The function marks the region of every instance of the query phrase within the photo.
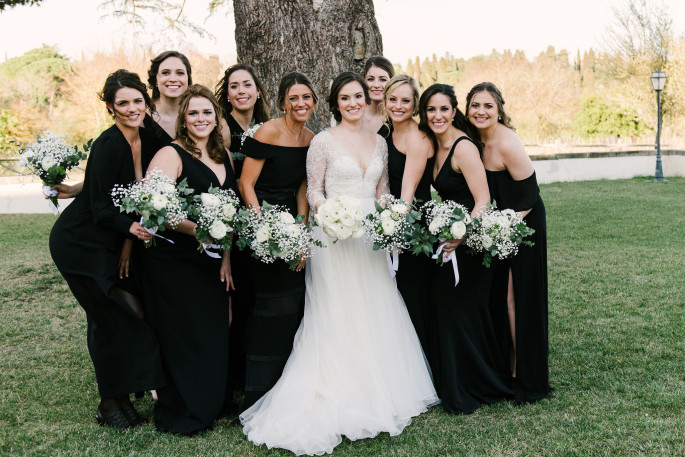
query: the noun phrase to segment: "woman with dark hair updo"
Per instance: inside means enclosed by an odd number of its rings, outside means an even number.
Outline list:
[[[388,127],[385,123],[387,118],[384,112],[384,90],[388,82],[395,74],[394,67],[390,61],[386,58],[381,56],[373,56],[366,61],[364,71],[364,78],[369,90],[370,103],[368,108],[365,113],[364,120],[365,128],[379,133],[382,137],[387,137],[389,133]]]
[[[221,259],[213,258],[198,250],[198,242],[195,237],[196,223],[188,218],[171,230],[165,232],[165,237],[172,241],[159,240],[156,246],[145,250],[142,256],[145,284],[146,315],[158,336],[168,385],[157,391],[158,397],[154,413],[156,426],[159,431],[191,435],[208,428],[223,409],[228,379],[227,367],[229,344],[229,290],[232,286],[230,252],[225,250]],[[157,168],[177,182],[187,179],[188,186],[199,195],[211,188],[236,189],[236,182],[229,156],[224,148],[219,125],[221,110],[209,89],[200,85],[192,85],[181,98],[174,141],[156,154],[150,165],[150,169]]]
[[[111,190],[117,184],[125,185],[142,178],[145,167],[154,153],[152,136],[141,128],[146,109],[155,109],[138,75],[124,70],[119,70],[109,75],[99,95],[115,124],[103,132],[93,143],[86,167],[83,189],[56,221],[50,234],[50,250],[54,261],[78,302],[86,312],[87,322],[88,347],[94,367],[101,399],[96,416],[98,423],[121,429],[135,427],[145,422],[135,410],[129,399],[129,393],[159,388],[164,383],[158,344],[153,332],[142,319],[142,309],[137,288],[129,276],[135,274],[129,261],[133,239],[149,240],[151,237],[134,217],[121,213],[112,201]]]
[[[499,337],[505,354],[511,354],[511,369],[517,401],[521,403],[535,401],[546,397],[550,391],[548,357],[548,301],[546,223],[545,208],[540,195],[534,168],[504,109],[504,101],[501,93],[495,85],[489,82],[483,82],[473,87],[467,97],[467,108],[468,120],[476,129],[483,146],[483,160],[492,196],[500,209],[510,208],[520,213],[528,226],[535,230],[534,234],[526,239],[533,242],[534,246],[521,246],[516,256],[497,263],[492,303],[493,314],[500,325]]]
[[[303,73],[293,72],[282,77],[279,86],[277,104],[283,112],[283,116],[265,123],[256,132],[253,138],[246,138],[242,151],[245,156],[243,170],[239,184],[242,197],[246,204],[258,210],[264,202],[285,207],[294,216],[301,214],[307,217],[309,212],[306,196],[306,156],[313,134],[305,125],[311,115],[317,101],[317,96],[308,78]],[[285,262],[264,263],[250,256],[247,261],[255,297],[247,316],[245,349],[246,353],[245,408],[249,407],[267,392],[280,377],[292,347],[292,343],[303,313],[305,288],[304,261],[299,264],[295,271],[291,271]]]
[[[417,336],[394,280],[388,273],[384,252],[374,251],[364,239],[351,237],[333,244],[320,227],[315,227],[314,236],[326,244],[325,248],[315,248],[307,267],[304,317],[295,337],[291,354],[278,384],[239,417],[249,440],[256,444],[287,449],[297,454],[319,455],[332,452],[344,435],[351,440],[373,437],[382,432],[398,435],[418,415],[438,401]],[[373,212],[375,200],[388,192],[386,143],[380,135],[364,128],[363,117],[369,102],[368,89],[361,75],[344,71],[333,81],[328,102],[338,125],[314,136],[307,157],[307,196],[313,211],[329,198],[346,197],[358,201],[363,212]]]
[[[152,59],[148,74],[148,86],[152,92],[152,99],[155,103],[156,111],[151,111],[145,120],[145,127],[153,131],[158,141],[158,150],[167,145],[175,138],[176,122],[179,108],[180,98],[192,83],[192,72],[190,62],[185,55],[177,51],[165,51]]]
[[[489,299],[495,269],[482,266],[482,255],[468,255],[462,239],[447,239],[441,244],[447,254],[454,253],[458,263],[446,262],[434,270],[430,287],[430,307],[435,310],[435,327],[433,332],[438,344],[438,356],[434,358],[433,372],[436,388],[446,411],[459,414],[470,414],[482,405],[512,397],[505,355],[500,352],[489,306]],[[490,200],[485,171],[481,162],[479,146],[472,140],[472,128],[457,106],[457,101],[452,85],[434,84],[424,91],[419,102],[419,127],[433,143],[436,153],[431,183],[443,201],[450,200],[462,205],[474,216],[480,213]],[[458,268],[458,278],[453,269]]]

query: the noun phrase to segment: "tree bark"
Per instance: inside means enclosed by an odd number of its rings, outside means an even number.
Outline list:
[[[331,118],[326,101],[332,80],[342,71],[355,71],[361,73],[366,59],[375,55],[382,55],[382,40],[376,19],[372,0],[233,0],[236,26],[235,32],[238,62],[253,65],[268,89],[273,113],[281,112],[280,107],[274,106],[280,78],[291,71],[300,71],[309,77],[319,97],[319,103],[308,123],[309,128],[317,132],[330,125]]]

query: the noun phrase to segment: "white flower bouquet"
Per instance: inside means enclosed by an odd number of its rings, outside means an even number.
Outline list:
[[[188,215],[197,222],[196,237],[201,243],[199,250],[205,250],[210,257],[221,257],[208,249],[217,249],[230,250],[232,241],[232,235],[236,228],[237,216],[239,201],[233,190],[227,190],[211,187],[208,191],[194,196],[188,208]]]
[[[145,177],[139,182],[132,183],[127,186],[115,185],[111,193],[114,204],[119,207],[121,212],[141,214],[141,224],[150,234],[162,238],[156,232],[165,230],[165,223],[173,227],[188,217],[187,210],[189,201],[192,197],[193,190],[188,187],[185,179],[176,185],[171,177],[167,176],[160,170],[156,168],[148,171]],[[145,246],[155,245],[153,237],[152,242],[147,242]]]
[[[301,214],[294,218],[286,208],[264,202],[261,208],[261,214],[253,208],[240,210],[237,218],[238,224],[237,232],[239,236],[236,244],[242,250],[248,247],[252,248],[252,256],[265,263],[272,263],[278,259],[284,260],[293,271],[302,259],[311,256],[310,245],[322,246],[321,242],[314,240],[310,228],[303,223],[305,217]]]
[[[321,227],[324,233],[333,239],[333,243],[342,240],[350,238],[360,238],[365,234],[364,221],[364,215],[359,200],[352,197],[344,196],[338,196],[338,197],[327,199],[317,208],[314,218],[315,225]]]
[[[62,183],[66,177],[66,172],[77,166],[81,160],[86,159],[86,153],[92,144],[92,140],[82,147],[83,152],[79,150],[78,146],[71,146],[66,143],[66,135],[59,135],[49,131],[45,131],[42,136],[38,136],[34,142],[28,144],[20,150],[20,165],[29,169],[44,182],[43,193],[49,197],[51,209],[55,215],[58,211],[57,191],[51,189],[52,186]]]
[[[473,228],[466,240],[466,244],[472,253],[483,253],[483,265],[489,267],[493,258],[497,257],[503,259],[516,255],[521,244],[532,246],[532,242],[522,240],[536,231],[527,226],[520,215],[512,209],[497,210],[495,204],[488,204],[487,208],[477,217],[473,221]]]

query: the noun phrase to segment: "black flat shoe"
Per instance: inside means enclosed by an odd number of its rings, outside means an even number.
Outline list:
[[[131,427],[136,427],[141,426],[147,424],[147,420],[140,415],[130,403],[121,406],[120,410],[124,415],[128,421]]]
[[[95,417],[97,422],[101,426],[109,426],[120,430],[129,429],[132,427],[131,423],[127,417],[124,414],[122,410],[116,410],[108,412],[102,412],[99,408]]]

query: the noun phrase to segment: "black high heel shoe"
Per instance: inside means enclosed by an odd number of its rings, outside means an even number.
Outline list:
[[[130,402],[128,402],[121,406],[120,410],[128,421],[131,427],[135,428],[143,425],[147,424],[147,420],[140,415]]]
[[[132,428],[131,422],[129,420],[121,409],[116,410],[107,412],[104,412],[98,408],[95,418],[100,426],[109,426],[118,429],[123,430],[127,429]]]

